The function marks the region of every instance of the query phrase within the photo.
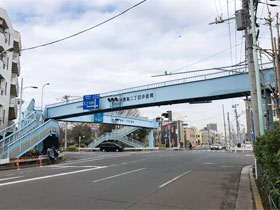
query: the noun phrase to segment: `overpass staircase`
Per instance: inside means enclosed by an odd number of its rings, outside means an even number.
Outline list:
[[[88,147],[93,148],[95,148],[103,142],[106,141],[110,140],[114,140],[119,141],[128,145],[136,148],[140,148],[145,147],[145,144],[132,138],[128,137],[128,135],[140,129],[142,129],[138,127],[124,126],[123,128],[117,129],[112,130],[112,132],[107,132],[102,135],[89,144]]]
[[[30,103],[28,107],[23,116],[22,120],[0,131],[0,136],[2,137],[0,140],[0,163],[3,162],[3,163],[8,162],[12,158],[18,158],[31,149],[35,147],[37,151],[43,151],[43,141],[49,137],[54,136],[59,137],[59,126],[57,120],[49,120],[44,122],[43,116],[41,110],[35,110],[35,103],[34,98]]]

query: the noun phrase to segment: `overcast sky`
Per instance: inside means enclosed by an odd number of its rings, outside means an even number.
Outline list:
[[[233,17],[235,8],[240,10],[240,0],[229,0],[227,5],[227,0],[147,0],[146,2],[114,20],[88,32],[62,42],[41,48],[23,52],[21,58],[21,75],[24,79],[24,86],[34,85],[40,88],[36,90],[30,89],[24,89],[23,99],[28,102],[35,97],[37,107],[41,102],[41,88],[43,84],[50,83],[44,90],[44,104],[57,103],[64,95],[77,96],[99,93],[178,78],[191,76],[191,74],[185,74],[175,77],[150,77],[166,72],[177,72],[205,68],[231,65],[244,61],[244,40],[241,32],[235,32],[235,24],[233,20],[228,23],[209,25],[218,15],[224,18]],[[15,29],[21,33],[22,49],[42,44],[59,39],[95,25],[119,13],[140,1],[136,0],[1,0],[0,6],[6,10]],[[217,123],[219,132],[223,132],[222,104],[225,104],[225,111],[230,113],[231,121],[235,120],[232,105],[239,104],[238,111],[241,116],[241,128],[246,126],[244,110],[245,106],[242,97],[225,100],[215,101],[209,104],[184,104],[140,109],[142,116],[153,118],[168,110],[179,112],[189,125],[193,125],[201,129],[208,123]],[[265,45],[269,45],[267,26],[261,26],[260,41]],[[264,6],[260,4],[258,16],[263,17],[266,13]]]

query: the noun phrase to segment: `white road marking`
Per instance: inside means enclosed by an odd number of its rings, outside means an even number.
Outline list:
[[[52,168],[93,168],[97,166],[69,166],[59,165],[57,166],[53,165],[55,166],[49,166]]]
[[[61,166],[62,165],[66,165],[78,163],[88,162],[92,161],[96,161],[101,160],[114,158],[121,157],[131,156],[132,155],[136,153],[127,153],[129,154],[117,155],[112,155],[97,157],[93,158],[89,158],[77,160],[69,162],[68,162],[61,164],[57,164]],[[51,167],[49,166],[44,166],[47,167]]]
[[[211,165],[215,163],[205,162],[207,163],[202,163],[206,165]]]
[[[249,156],[254,156],[252,155],[244,155],[248,157]]]
[[[12,179],[20,178],[24,176],[16,176],[18,177],[13,177],[0,179],[0,181],[4,181]]]
[[[232,168],[234,166],[222,166],[220,167],[227,168]]]
[[[94,182],[94,183],[102,181],[113,178],[124,175],[139,171],[146,169],[147,168],[142,168],[138,169],[130,171],[115,175],[100,179],[92,181]]]
[[[50,178],[62,176],[73,174],[85,172],[94,170],[102,168],[106,168],[108,166],[99,166],[95,168],[86,169],[75,171],[62,173],[51,175],[44,176],[38,177],[27,179],[26,179],[15,181],[3,183],[0,184],[0,187],[3,186],[15,184],[27,182],[39,180]]]
[[[0,177],[4,177],[16,175],[14,174],[2,174],[4,175],[0,175]]]
[[[183,176],[191,172],[192,171],[188,171],[170,180],[159,186],[159,188],[162,188],[171,183],[177,180]]]

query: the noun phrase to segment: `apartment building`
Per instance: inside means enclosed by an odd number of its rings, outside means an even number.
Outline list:
[[[185,137],[187,142],[192,144],[193,145],[201,144],[201,135],[197,128],[193,126],[188,127],[184,128],[185,130]]]
[[[15,30],[14,29],[6,12],[4,9],[0,8],[0,130],[12,124],[13,120],[17,118],[17,98],[19,94],[19,90],[18,77],[20,74],[20,64],[19,59],[21,48],[20,33]]]

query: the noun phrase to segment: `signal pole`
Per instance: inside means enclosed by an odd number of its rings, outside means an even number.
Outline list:
[[[229,112],[227,112],[228,128],[229,134],[229,147],[231,147],[232,141],[231,129],[230,124]]]
[[[234,108],[235,108],[235,113],[236,123],[237,137],[238,143],[241,143],[241,141],[240,128],[238,119],[237,108],[238,104],[236,104],[231,107]]]
[[[223,113],[224,127],[225,137],[226,151],[228,148],[227,138],[226,127],[225,116],[224,109],[224,105],[222,105]]]

